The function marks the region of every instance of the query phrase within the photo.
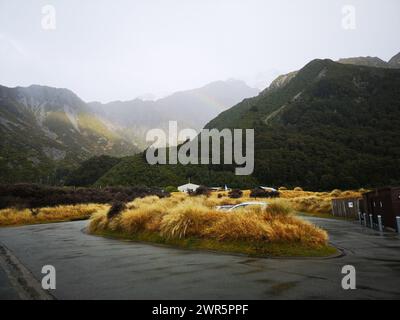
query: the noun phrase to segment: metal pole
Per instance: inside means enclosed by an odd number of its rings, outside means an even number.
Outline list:
[[[363,213],[363,221],[364,219],[363,223],[364,221],[364,226],[367,226],[367,222],[366,213]]]
[[[383,231],[382,216],[380,215],[377,216],[378,220],[378,227],[380,232],[384,232]]]
[[[369,214],[369,218],[370,226],[371,229],[374,229],[373,220],[373,215],[371,214]]]
[[[400,235],[400,216],[398,216],[396,217],[397,223],[397,230]]]

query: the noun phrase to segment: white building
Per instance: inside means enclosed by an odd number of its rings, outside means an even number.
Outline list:
[[[195,184],[189,183],[178,187],[178,190],[181,192],[189,193],[187,192],[191,191],[195,192],[200,186]]]

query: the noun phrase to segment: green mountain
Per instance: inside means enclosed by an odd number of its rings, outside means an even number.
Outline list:
[[[96,156],[89,159],[80,164],[80,166],[70,174],[66,180],[65,184],[69,186],[87,187],[91,186],[107,172],[113,168],[116,165],[121,162],[121,158],[118,158],[104,155],[102,156]]]
[[[234,188],[251,188],[257,185],[257,181],[252,177],[241,177],[235,176],[233,172],[227,171],[221,171],[207,166],[187,165],[189,166],[177,165],[156,165],[152,166],[147,163],[144,153],[130,157],[126,157],[119,163],[106,173],[96,182],[95,186],[138,186],[142,185],[152,187],[159,187],[163,188],[168,186],[172,186],[176,187],[187,183],[189,178],[195,184],[210,186],[221,187],[225,185]]]
[[[95,104],[88,105],[68,90],[36,86],[25,88],[12,88],[0,87],[0,177],[3,182],[30,181],[49,183],[61,182],[69,174],[67,184],[74,185],[114,186],[119,185],[176,186],[186,183],[190,177],[193,183],[211,186],[252,187],[259,184],[290,187],[301,186],[311,190],[328,190],[339,188],[375,187],[400,183],[400,87],[400,54],[386,62],[372,58],[352,58],[339,63],[328,60],[314,60],[298,71],[278,77],[270,86],[256,97],[248,99],[223,112],[208,124],[206,128],[230,128],[255,129],[255,171],[251,177],[235,176],[233,170],[234,166],[198,166],[166,165],[150,166],[146,161],[143,153],[131,156],[139,150],[132,142],[132,135],[124,129],[128,126],[136,124],[143,122],[143,128],[160,127],[168,120],[194,121],[206,121],[198,116],[205,109],[196,97],[200,92],[182,93],[171,96],[171,106],[161,104],[156,107],[148,105],[133,110],[128,102],[105,111],[101,108],[94,110]],[[214,99],[220,92],[225,97],[226,92],[213,85],[207,89]],[[124,157],[116,160],[113,156]],[[185,108],[187,101],[191,107]]]
[[[113,125],[97,117],[85,103],[70,90],[36,86],[11,88],[0,86],[0,177],[3,182],[32,182],[55,183],[60,182],[68,170],[76,166],[81,162],[95,155],[114,155],[121,156],[134,154],[138,151],[136,147],[119,135]]]
[[[400,70],[336,63],[329,60],[314,60],[301,70],[278,78],[270,87],[255,98],[249,99],[224,112],[208,124],[206,128],[255,128],[255,169],[254,176],[263,184],[279,186],[302,186],[309,189],[355,188],[364,186],[377,186],[400,183],[400,110]]]

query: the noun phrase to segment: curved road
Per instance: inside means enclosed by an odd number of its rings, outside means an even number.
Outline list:
[[[189,251],[121,241],[90,236],[82,232],[88,222],[76,222],[18,227],[0,229],[0,299],[24,298],[24,293],[14,287],[18,281],[18,272],[13,274],[12,269],[7,269],[7,259],[12,256],[16,265],[31,274],[31,283],[38,285],[42,277],[41,270],[43,265],[53,265],[57,271],[57,290],[50,292],[56,299],[400,299],[400,238],[394,233],[386,233],[382,235],[352,222],[310,218],[315,223],[328,230],[332,242],[346,251],[345,257],[330,259],[261,259],[239,256]],[[357,290],[346,291],[341,288],[342,275],[341,270],[344,265],[354,265],[357,271]],[[42,296],[32,295],[32,298],[44,298]]]

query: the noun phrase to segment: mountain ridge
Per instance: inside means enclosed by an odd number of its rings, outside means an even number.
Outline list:
[[[397,143],[400,137],[400,69],[379,68],[337,63],[330,60],[315,59],[290,78],[284,85],[274,90],[266,90],[256,98],[248,99],[220,115],[208,123],[206,128],[255,128],[256,142],[256,169],[254,175],[260,182],[272,185],[301,186],[312,189],[352,188],[400,183],[400,175],[393,172],[400,163],[400,150]]]
[[[145,140],[145,136],[147,131],[154,128],[168,130],[168,125],[169,121],[178,121],[178,129],[183,129],[190,128],[200,131],[208,121],[216,116],[221,112],[231,107],[240,102],[244,99],[258,94],[259,90],[247,86],[245,82],[237,80],[229,80],[227,81],[215,81],[195,89],[180,91],[174,93],[168,96],[154,101],[148,100],[135,99],[127,101],[117,101],[104,104],[96,102],[89,104],[94,112],[105,118],[110,119],[124,128],[125,137],[136,141],[144,150],[148,145]]]
[[[338,63],[347,64],[366,66],[372,67],[383,68],[400,68],[400,53],[397,54],[387,61],[385,61],[378,57],[370,57],[372,56],[362,57],[342,58],[337,61]]]
[[[69,90],[36,85],[26,87],[19,87],[11,88],[0,85],[0,133],[2,138],[0,144],[0,166],[2,180],[8,182],[23,181],[32,182],[44,181],[53,183],[60,178],[57,170],[75,166],[82,161],[94,155],[106,154],[113,155],[130,155],[139,151],[136,147],[118,134],[109,123],[104,122],[91,112],[87,104],[74,93]]]

